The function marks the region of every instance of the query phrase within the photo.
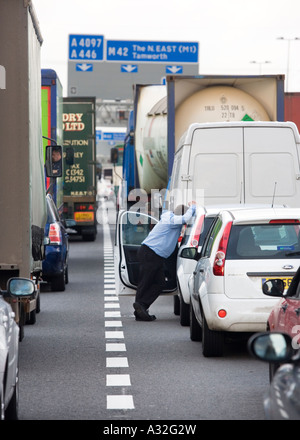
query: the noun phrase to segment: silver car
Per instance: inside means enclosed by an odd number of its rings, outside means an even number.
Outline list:
[[[10,298],[17,299],[26,297],[30,298],[34,296],[35,289],[35,285],[30,279],[20,278],[11,278],[8,282],[6,291],[0,291],[0,420],[14,420],[18,419],[18,383],[19,371],[18,366],[19,344],[19,327],[14,318],[15,316],[10,305],[5,299]]]

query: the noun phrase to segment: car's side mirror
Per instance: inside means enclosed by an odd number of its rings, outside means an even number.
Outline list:
[[[269,279],[263,283],[262,289],[264,294],[270,296],[278,297],[282,297],[285,289],[284,283],[282,279]]]
[[[195,258],[197,254],[197,248],[193,247],[188,247],[190,248],[186,248],[182,249],[180,256],[183,258],[191,259],[195,259]]]
[[[290,361],[294,355],[294,350],[292,344],[292,339],[289,335],[282,333],[268,332],[266,333],[257,333],[251,337],[248,341],[248,349],[251,354],[255,357],[263,361],[271,363],[282,363]]]

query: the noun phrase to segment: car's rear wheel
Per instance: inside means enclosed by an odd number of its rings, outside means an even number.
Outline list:
[[[65,269],[65,284],[68,284],[69,280],[68,268],[68,264]]]
[[[180,324],[183,326],[189,326],[190,324],[190,305],[185,303],[183,299],[181,292],[180,295]]]
[[[200,326],[197,320],[193,309],[192,304],[190,304],[190,339],[193,341],[201,341],[202,335],[201,327]]]
[[[174,313],[177,317],[180,313],[180,303],[179,298],[177,294],[176,293],[173,297],[173,307]]]
[[[218,357],[223,356],[224,344],[224,333],[220,331],[213,331],[209,329],[204,314],[203,316],[202,339],[202,352],[205,357]]]

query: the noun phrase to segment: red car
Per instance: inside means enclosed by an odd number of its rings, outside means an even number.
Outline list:
[[[281,298],[273,308],[267,322],[267,330],[271,332],[280,332],[289,334],[292,339],[293,348],[296,350],[300,348],[300,266],[286,290],[286,280],[278,279],[268,279],[263,285],[263,291],[265,295]],[[270,380],[279,366],[280,365],[274,365],[270,365]]]

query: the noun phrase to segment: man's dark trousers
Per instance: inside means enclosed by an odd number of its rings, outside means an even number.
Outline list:
[[[157,298],[160,294],[163,288],[164,282],[164,263],[165,259],[157,254],[146,245],[142,245],[138,253],[138,259],[140,263],[139,283],[137,288],[136,295],[136,302],[142,305],[147,310],[150,306]]]

